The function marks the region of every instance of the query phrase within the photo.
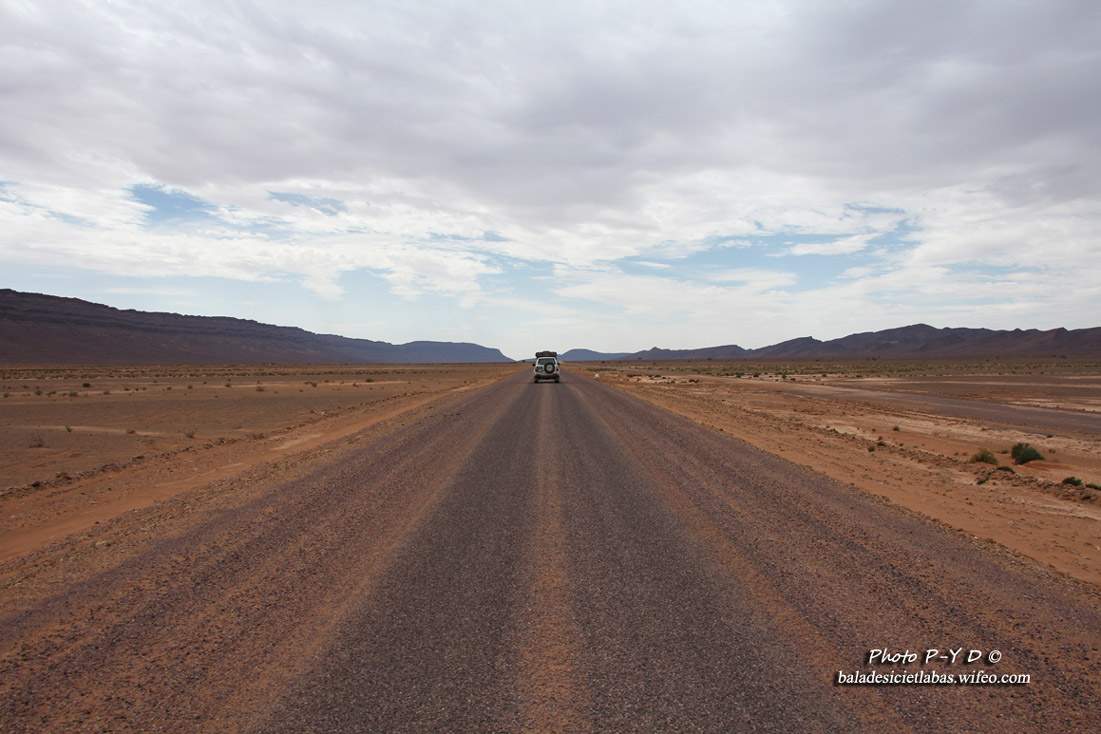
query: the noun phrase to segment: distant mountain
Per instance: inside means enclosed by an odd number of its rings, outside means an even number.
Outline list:
[[[248,320],[225,317],[210,317],[123,310],[81,300],[0,289],[0,364],[241,364],[256,363],[315,364],[354,363],[363,364],[503,362],[512,361],[499,351],[474,344],[420,341],[397,345],[384,342],[316,334],[298,328],[274,326]]]
[[[752,356],[771,358],[797,357],[818,350],[824,343],[810,336],[797,338],[752,351]]]
[[[713,359],[747,358],[766,359],[896,357],[951,357],[1006,356],[1037,357],[1060,355],[1101,355],[1101,327],[1073,330],[1060,328],[1046,331],[1017,329],[1011,331],[970,328],[937,328],[921,324],[873,332],[863,332],[824,342],[807,336],[752,350],[733,345],[683,350],[674,350],[654,348],[625,355],[624,360]]]
[[[997,331],[968,344],[966,348],[956,348],[957,353],[967,353],[968,349],[979,349],[981,353],[986,353],[1010,356],[1075,355],[1088,354],[1101,355],[1101,328],[1069,330],[1061,328],[1046,331],[1032,330]]]
[[[727,344],[727,347],[707,347],[700,349],[660,349],[653,347],[644,351],[626,355],[623,359],[634,360],[729,360],[744,357],[749,353],[736,344]]]
[[[681,350],[663,349],[656,347],[643,351],[630,354],[625,359],[661,360],[674,359],[728,359],[748,356],[748,351],[739,346],[735,345],[728,345],[724,346]]]
[[[594,361],[609,360],[617,360],[625,357],[629,354],[625,352],[609,353],[596,351],[580,348],[582,349],[572,349],[559,355],[559,359],[564,362]]]
[[[873,332],[863,332],[824,342],[809,337],[805,337],[751,351],[751,356],[761,358],[837,357],[854,356],[931,356],[951,353],[969,343],[998,332],[985,329],[947,328],[941,329],[921,324]]]

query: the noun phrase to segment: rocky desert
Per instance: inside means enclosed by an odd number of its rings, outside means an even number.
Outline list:
[[[1022,554],[1073,578],[1101,588],[1101,363],[1087,360],[864,361],[797,360],[788,362],[696,361],[577,363],[572,370],[637,395],[659,406],[969,534]],[[5,368],[1,374],[0,560],[9,559],[130,511],[342,437],[450,391],[463,390],[517,370],[514,364],[475,365],[181,366]],[[1009,452],[1018,442],[1035,446],[1045,458],[1017,465]],[[983,448],[995,454],[995,464],[973,460]]]
[[[1095,361],[1046,361],[645,361],[565,364],[561,383],[532,383],[529,364],[431,365],[20,367],[2,371],[0,532],[0,724],[5,731],[484,731],[757,730],[838,730],[983,731],[995,715],[1021,731],[1094,728],[1101,667],[1096,632],[1100,611],[1101,370]],[[950,646],[986,654],[982,665],[906,664],[909,651]],[[957,676],[953,685],[840,685],[842,676]],[[1026,443],[1042,457],[1018,463],[1012,449]]]
[[[515,369],[512,364],[479,365],[394,365],[264,366],[12,367],[0,369],[0,446],[0,507],[0,562],[208,483],[238,475],[260,464],[270,464],[347,435],[419,405],[445,392],[461,391]]]

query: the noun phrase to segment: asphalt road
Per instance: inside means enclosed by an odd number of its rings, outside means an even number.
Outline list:
[[[53,592],[29,605],[5,605],[0,616],[0,731],[490,732],[495,731],[1101,731],[1101,606],[1096,593],[806,470],[567,371],[560,383],[532,384],[526,372],[481,389],[446,398],[403,420],[350,438],[293,476],[254,476],[248,502],[201,503],[120,549],[119,562],[95,567],[90,551],[73,550]],[[1027,685],[838,685],[838,673],[970,674],[1030,675]],[[964,650],[957,662],[869,664],[869,650],[885,648],[891,653]],[[1001,653],[1000,662],[962,663],[970,649]]]

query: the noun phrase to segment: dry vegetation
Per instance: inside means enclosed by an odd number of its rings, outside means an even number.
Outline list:
[[[762,362],[730,361],[595,363],[573,366],[645,399],[977,537],[995,542],[1076,578],[1101,586],[1101,377],[1101,363],[1056,358],[1049,361],[985,360],[968,362],[883,360]],[[1044,458],[1017,464],[1010,452],[1020,442],[1034,446]]]

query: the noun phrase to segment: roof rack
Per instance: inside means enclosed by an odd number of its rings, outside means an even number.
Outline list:
[[[555,351],[540,351],[536,353],[536,358],[547,357],[557,357],[558,353]]]

